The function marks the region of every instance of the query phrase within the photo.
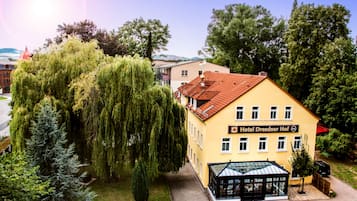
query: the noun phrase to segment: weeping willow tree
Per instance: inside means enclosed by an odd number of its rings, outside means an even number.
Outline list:
[[[12,75],[12,83],[11,87],[12,95],[12,119],[10,123],[10,130],[12,142],[15,150],[23,150],[25,145],[25,139],[30,137],[30,132],[29,130],[30,122],[34,117],[34,109],[39,102],[46,96],[51,97],[55,106],[60,112],[59,123],[64,123],[67,129],[69,141],[77,144],[77,153],[82,156],[84,155],[83,151],[87,150],[81,122],[80,114],[73,112],[72,108],[74,104],[73,91],[70,90],[70,84],[83,73],[91,72],[98,67],[100,62],[104,61],[104,55],[97,47],[96,42],[83,43],[76,39],[71,38],[59,45],[52,46],[44,52],[35,54],[31,61],[21,61]]]
[[[133,167],[136,161],[141,160],[147,164],[147,170],[149,178],[153,178],[157,175],[159,171],[166,171],[177,170],[182,166],[186,154],[187,138],[184,126],[185,115],[184,110],[174,99],[169,88],[154,85],[154,74],[152,70],[150,62],[136,57],[122,57],[115,58],[108,64],[94,73],[90,73],[82,76],[80,81],[71,86],[75,92],[76,108],[84,115],[86,120],[91,122],[85,125],[92,127],[98,124],[96,132],[93,133],[94,137],[93,146],[93,163],[98,176],[103,179],[107,180],[120,174],[123,166],[129,161]]]

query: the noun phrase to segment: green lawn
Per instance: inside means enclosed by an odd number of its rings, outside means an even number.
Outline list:
[[[322,159],[330,164],[332,175],[347,183],[354,188],[357,189],[357,164],[356,162],[344,161],[340,161],[335,159],[322,157],[320,158]]]
[[[96,201],[134,201],[131,191],[130,186],[130,176],[121,177],[120,182],[110,183],[104,183],[96,181],[90,186],[92,190],[96,192],[97,196]],[[170,201],[170,192],[166,180],[162,175],[150,185],[149,201]]]
[[[0,100],[6,100],[7,98],[3,96],[0,96]]]

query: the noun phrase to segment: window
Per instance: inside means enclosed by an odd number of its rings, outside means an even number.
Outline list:
[[[301,148],[301,136],[295,136],[294,138],[293,149],[296,150]]]
[[[202,74],[202,70],[199,70],[198,73],[198,75],[201,75]]]
[[[239,150],[242,151],[248,151],[248,138],[240,138]]]
[[[259,140],[259,151],[267,151],[267,137],[260,137]]]
[[[243,107],[239,106],[237,108],[236,115],[236,119],[239,120],[243,120]]]
[[[182,70],[181,73],[182,78],[183,77],[187,77],[188,75],[188,71],[186,70]]]
[[[259,117],[259,107],[255,106],[253,107],[252,108],[252,119],[258,119]]]
[[[281,136],[279,137],[278,138],[278,151],[279,151],[285,150],[285,146],[286,142],[285,144],[286,138],[287,137],[283,137]]]
[[[277,107],[276,106],[272,106],[270,109],[270,119],[273,120],[277,119]]]
[[[285,109],[285,114],[284,118],[287,120],[291,120],[292,118],[292,107],[290,106],[286,106]]]
[[[221,151],[224,152],[230,152],[230,138],[223,138],[222,141],[222,147]]]
[[[295,170],[295,169],[292,170],[291,178],[292,178],[294,179],[299,178],[299,173],[298,175],[296,171]]]

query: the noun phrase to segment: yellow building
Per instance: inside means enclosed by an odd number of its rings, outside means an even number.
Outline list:
[[[237,200],[244,199],[287,199],[287,192],[288,184],[299,183],[299,178],[293,172],[290,163],[293,149],[299,149],[303,143],[312,158],[314,158],[316,129],[319,119],[295,99],[266,76],[262,75],[252,75],[206,72],[201,76],[196,78],[187,84],[180,87],[177,94],[182,104],[187,105],[188,157],[202,184],[206,188],[214,200],[225,199]],[[304,181],[311,182],[311,176]]]

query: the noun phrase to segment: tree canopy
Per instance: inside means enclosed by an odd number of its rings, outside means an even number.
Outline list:
[[[49,52],[35,54],[31,61],[21,61],[13,74],[12,93],[12,119],[10,123],[10,131],[15,150],[25,150],[25,139],[31,138],[30,121],[35,118],[35,113],[40,107],[40,101],[45,97],[49,97],[53,106],[58,112],[58,123],[66,127],[68,143],[76,143],[76,152],[79,156],[81,161],[92,161],[98,177],[107,180],[119,175],[122,167],[130,160],[133,166],[138,158],[147,163],[149,179],[157,176],[159,171],[176,171],[183,165],[186,154],[187,137],[184,125],[185,117],[184,108],[176,102],[169,88],[154,85],[154,74],[149,60],[136,57],[115,57],[105,56],[97,47],[95,42],[86,43],[70,37],[67,41],[58,45],[52,46]]]
[[[350,39],[338,38],[332,42],[327,44],[322,48],[320,57],[317,59],[319,70],[312,75],[312,79],[310,93],[305,102],[307,106],[320,116],[324,123],[331,128],[335,128],[351,135],[357,137],[357,109],[356,105],[357,101],[357,73],[356,58],[357,54],[355,46]]]
[[[281,19],[274,18],[268,10],[261,6],[251,6],[244,4],[232,4],[227,6],[222,10],[213,10],[212,20],[208,27],[208,35],[206,39],[207,46],[213,57],[213,62],[230,67],[231,72],[248,73],[255,74],[260,71],[267,71],[271,78],[278,79],[278,69],[285,58],[286,50],[283,40],[283,34],[286,28],[285,21]]]
[[[293,11],[289,21],[287,30],[284,37],[288,48],[288,58],[287,62],[282,64],[279,72],[281,81],[284,87],[295,97],[301,101],[304,101],[309,95],[312,82],[312,78],[313,74],[319,71],[318,60],[323,54],[323,50],[325,45],[330,43],[339,38],[347,39],[349,32],[347,25],[350,14],[346,8],[338,4],[334,4],[331,6],[316,6],[312,4],[307,4],[296,7]]]
[[[123,26],[119,27],[118,33],[119,37],[119,41],[124,44],[125,44],[128,49],[128,54],[133,55],[137,54],[142,57],[152,59],[151,57],[154,52],[162,50],[166,50],[166,46],[171,36],[169,30],[168,25],[163,25],[160,20],[156,19],[150,19],[146,21],[142,18],[138,18],[131,21],[126,22]]]
[[[102,49],[104,53],[111,56],[120,55],[127,55],[127,47],[123,44],[119,42],[119,38],[118,34],[114,31],[109,32],[103,29],[99,29],[94,23],[93,21],[87,20],[82,21],[73,23],[74,24],[68,24],[64,23],[58,26],[57,30],[58,34],[54,39],[47,39],[45,46],[48,46],[53,43],[59,44],[70,37],[75,37],[79,38],[82,42],[89,42],[93,40],[97,40],[98,46]]]

